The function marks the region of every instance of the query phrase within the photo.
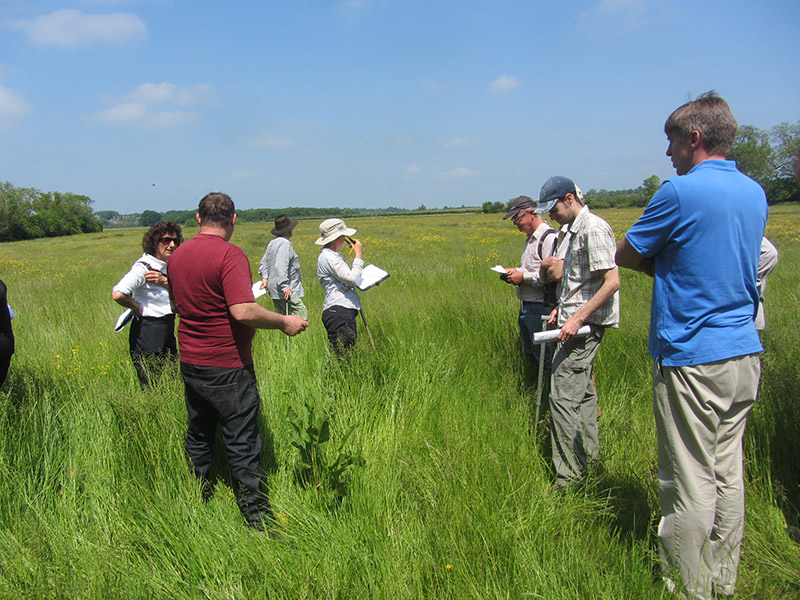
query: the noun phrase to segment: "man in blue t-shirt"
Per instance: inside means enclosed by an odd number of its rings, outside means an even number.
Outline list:
[[[767,219],[767,203],[763,188],[738,171],[734,162],[725,160],[738,126],[726,102],[711,91],[681,106],[666,120],[667,150],[678,175],[664,182],[638,220],[618,245],[616,261],[619,266],[641,271],[653,277],[649,349],[654,360],[653,401],[658,439],[659,487],[662,516],[658,530],[665,581],[671,589],[676,574],[692,597],[711,600],[712,594],[733,595],[743,531],[744,499],[742,440],[747,415],[756,398],[760,372],[759,353],[762,349],[754,322],[759,296],[756,284],[760,247]]]

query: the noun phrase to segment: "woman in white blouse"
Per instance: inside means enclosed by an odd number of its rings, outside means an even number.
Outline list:
[[[152,226],[144,235],[142,243],[144,253],[133,265],[130,270],[112,289],[112,298],[120,305],[132,311],[134,317],[131,322],[129,340],[131,357],[142,389],[147,388],[152,378],[156,378],[169,358],[177,356],[177,346],[174,332],[175,316],[172,311],[167,286],[168,280],[165,262],[182,240],[182,231],[180,226],[170,221],[160,221]]]
[[[318,259],[318,279],[325,293],[323,307],[322,320],[327,332],[330,345],[338,355],[353,347],[357,339],[356,326],[356,318],[361,307],[356,287],[361,277],[364,265],[362,257],[363,248],[359,240],[347,239],[356,233],[356,229],[348,228],[341,219],[327,219],[319,225],[320,237],[314,242],[322,247]],[[351,269],[339,252],[345,243],[351,244],[355,257]]]

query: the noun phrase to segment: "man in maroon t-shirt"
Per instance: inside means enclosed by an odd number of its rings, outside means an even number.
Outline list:
[[[209,473],[213,455],[216,430],[219,423],[226,447],[238,505],[248,525],[262,531],[273,519],[264,484],[264,473],[260,462],[261,440],[258,428],[258,413],[260,404],[250,346],[256,328],[279,329],[292,337],[308,328],[308,320],[267,310],[255,302],[251,287],[252,275],[248,258],[240,248],[230,243],[236,217],[234,204],[227,194],[210,193],[201,200],[196,217],[200,225],[199,234],[176,249],[168,260],[168,284],[175,311],[180,317],[178,332],[181,374],[184,381],[188,421],[185,450],[206,498],[210,490]]]

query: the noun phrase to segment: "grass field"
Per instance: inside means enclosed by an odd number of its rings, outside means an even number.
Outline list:
[[[655,532],[658,516],[655,432],[650,401],[650,362],[646,348],[651,283],[641,274],[622,271],[622,325],[605,336],[596,363],[601,408],[601,460],[582,492],[552,495],[547,422],[533,423],[533,393],[525,388],[517,345],[517,303],[512,290],[488,269],[495,264],[517,265],[524,238],[498,215],[465,214],[351,219],[365,247],[365,259],[390,271],[392,278],[361,296],[377,349],[373,352],[363,330],[352,361],[340,365],[331,360],[320,318],[322,295],[316,280],[317,221],[301,221],[293,239],[302,267],[312,328],[289,343],[280,332],[258,332],[254,344],[271,499],[284,524],[284,535],[272,540],[245,529],[226,478],[224,456],[217,461],[221,478],[210,501],[204,505],[183,457],[185,410],[178,371],[169,372],[150,392],[141,392],[128,356],[127,334],[111,330],[121,309],[109,299],[111,288],[140,254],[142,229],[0,245],[0,277],[8,284],[18,348],[0,395],[0,598],[440,598],[653,599],[669,597],[657,578]],[[737,598],[800,599],[800,547],[786,535],[786,524],[800,526],[800,361],[800,207],[773,208],[767,233],[782,255],[769,281],[761,393],[746,432],[747,515]],[[355,425],[344,450],[361,455],[340,506],[323,502],[297,478],[298,452],[290,445],[287,412],[306,403],[331,417],[331,446]],[[237,227],[232,241],[245,249],[255,272],[272,224],[247,224]],[[601,210],[620,238],[641,210]]]

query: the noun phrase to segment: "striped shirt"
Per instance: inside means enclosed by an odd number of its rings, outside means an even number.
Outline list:
[[[552,229],[544,222],[527,238],[521,259],[521,270],[523,274],[523,282],[516,287],[517,297],[526,302],[544,302],[545,285],[541,280],[539,274],[540,266],[543,259],[554,255],[556,237],[555,233],[549,235],[542,241],[543,236]],[[541,257],[539,254],[541,247]]]

